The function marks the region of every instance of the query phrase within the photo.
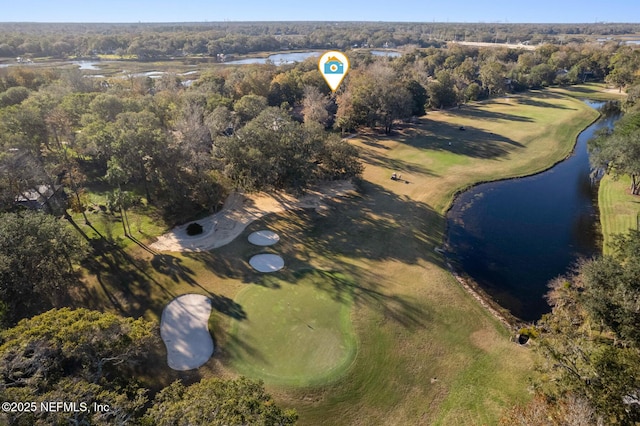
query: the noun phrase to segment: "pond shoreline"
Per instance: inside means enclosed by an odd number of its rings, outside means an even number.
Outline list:
[[[571,151],[567,153],[564,157],[541,169],[533,172],[510,177],[479,181],[461,188],[455,191],[444,213],[445,223],[444,238],[442,246],[446,265],[453,278],[493,316],[509,329],[514,332],[523,327],[531,325],[534,321],[526,321],[511,313],[509,309],[503,306],[496,300],[479,284],[460,267],[456,267],[453,257],[454,253],[450,246],[450,213],[459,197],[463,194],[483,184],[514,181],[542,174],[552,169],[575,154],[580,135],[601,119],[603,115],[598,110],[598,115],[581,130],[575,136]],[[597,214],[598,213],[597,196],[594,205]]]

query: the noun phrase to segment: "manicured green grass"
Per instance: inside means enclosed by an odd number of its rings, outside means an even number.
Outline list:
[[[275,278],[265,280],[267,285],[246,287],[235,299],[244,309],[247,314],[246,320],[233,320],[231,326],[231,338],[227,351],[234,353],[233,366],[239,373],[262,379],[269,384],[283,384],[301,386],[324,383],[342,375],[353,359],[356,349],[356,344],[352,329],[350,315],[352,302],[350,293],[354,283],[344,274],[311,270],[299,273],[295,280],[290,282]],[[343,289],[339,297],[333,297],[328,289],[340,285]]]
[[[90,237],[95,238],[101,235],[110,241],[114,242],[124,248],[136,244],[133,240],[125,236],[121,212],[110,212],[106,210],[107,200],[107,193],[99,190],[93,190],[86,193],[82,197],[87,209],[85,213],[92,227],[86,230]],[[161,234],[167,230],[167,226],[154,208],[144,202],[127,209],[128,227],[132,236],[142,242],[147,242],[154,237]],[[84,216],[80,213],[74,213],[73,218],[78,223],[84,223]]]
[[[600,183],[598,197],[598,201],[603,239],[603,253],[610,253],[611,249],[610,245],[613,235],[626,233],[631,229],[637,230],[640,217],[640,197],[630,194],[630,177],[625,176],[616,181],[609,176],[605,176]]]
[[[450,111],[430,113],[420,125],[403,129],[391,137],[364,137],[350,140],[360,148],[366,164],[362,198],[339,203],[336,214],[325,218],[305,221],[294,228],[306,229],[310,247],[329,249],[333,264],[347,269],[358,283],[354,319],[360,344],[354,364],[345,377],[335,384],[309,389],[281,391],[280,397],[300,410],[302,424],[495,424],[503,409],[529,398],[528,380],[533,364],[532,353],[509,341],[509,333],[468,295],[448,273],[441,256],[433,251],[444,239],[445,213],[454,193],[476,182],[529,174],[548,168],[571,153],[577,135],[599,115],[578,100],[543,92],[495,100]],[[392,172],[400,173],[408,183],[389,180]]]
[[[552,91],[556,93],[578,98],[581,99],[586,99],[598,101],[621,100],[627,96],[625,92],[618,89],[612,89],[603,83],[585,83],[571,86],[557,87],[550,89]]]
[[[459,110],[429,113],[419,125],[405,127],[391,137],[370,136],[350,139],[361,151],[365,167],[359,195],[333,201],[326,212],[300,211],[268,216],[248,227],[232,244],[206,253],[152,254],[131,246],[128,250],[142,266],[125,269],[122,278],[105,274],[97,278],[93,288],[98,295],[118,285],[109,299],[121,304],[123,312],[158,318],[166,301],[187,291],[208,294],[216,301],[211,323],[217,346],[215,357],[197,372],[199,376],[244,374],[265,379],[280,405],[298,409],[301,425],[380,424],[496,424],[503,410],[530,397],[528,382],[534,360],[531,351],[509,341],[510,333],[456,282],[447,269],[444,258],[433,249],[442,245],[445,232],[445,213],[455,193],[477,182],[528,174],[548,168],[571,152],[578,133],[598,116],[579,100],[548,92],[535,92],[466,106]],[[281,242],[267,250],[283,255],[287,268],[273,276],[258,275],[247,263],[250,256],[263,250],[245,241],[249,232],[266,228],[277,231]],[[308,340],[312,330],[305,325],[320,325],[328,333],[320,340],[342,339],[330,353],[319,342]],[[155,373],[163,383],[176,374],[159,364]],[[402,174],[407,183],[388,179],[393,171]],[[284,306],[303,307],[296,319]],[[319,271],[333,271],[334,277],[321,276]],[[309,362],[319,356],[321,369]],[[335,298],[346,293],[350,302]]]
[[[380,184],[386,183],[393,171],[397,172],[414,185],[393,189],[401,193],[424,199],[438,212],[443,213],[451,203],[455,193],[469,186],[479,182],[526,175],[544,170],[566,157],[572,151],[577,135],[597,117],[598,113],[580,101],[545,91],[496,99],[486,102],[466,105],[461,109],[430,113],[422,119],[422,125],[400,131],[400,135],[387,139],[370,138],[354,139],[355,143],[363,147],[362,156],[370,165],[365,172],[367,179],[373,179]]]

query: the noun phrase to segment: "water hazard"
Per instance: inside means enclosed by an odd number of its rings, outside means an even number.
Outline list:
[[[304,52],[280,53],[271,55],[266,58],[251,57],[227,62],[225,64],[233,65],[256,64],[264,64],[268,61],[277,65],[294,63],[303,61],[310,57],[318,57],[323,53],[319,51],[308,51]],[[371,50],[370,53],[374,56],[379,56],[398,57],[402,55],[401,52],[389,50],[381,51],[383,50]]]
[[[602,118],[587,128],[579,135],[573,155],[549,170],[534,176],[479,185],[460,195],[448,214],[448,240],[452,260],[458,269],[466,273],[495,300],[517,317],[529,321],[537,320],[550,309],[544,298],[550,280],[569,271],[579,258],[589,258],[599,253],[599,226],[597,222],[597,187],[591,178],[587,147],[587,142],[599,128],[613,125],[620,115],[603,114]],[[590,106],[600,108],[605,104],[593,102]]]

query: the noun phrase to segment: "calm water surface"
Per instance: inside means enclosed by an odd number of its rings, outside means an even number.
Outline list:
[[[246,64],[263,64],[270,61],[277,65],[304,61],[307,58],[321,55],[321,52],[317,51],[311,51],[307,52],[283,53],[270,55],[266,58],[247,58],[233,61],[225,62],[225,64],[239,65]]]
[[[323,53],[319,51],[309,51],[305,52],[283,53],[270,55],[269,57],[265,58],[246,58],[239,60],[224,62],[227,64],[237,65],[248,64],[263,64],[270,61],[277,65],[284,64],[288,64],[296,62],[300,62],[310,57],[318,57]],[[370,50],[371,54],[375,56],[382,56],[397,57],[401,56],[401,53],[397,51],[385,50],[386,51],[378,50]]]
[[[590,257],[598,253],[599,228],[596,209],[597,189],[590,177],[590,168],[586,145],[595,132],[605,126],[611,126],[620,117],[616,115],[601,119],[586,129],[579,135],[573,155],[546,172],[534,176],[479,185],[460,195],[448,214],[448,239],[452,260],[458,268],[474,279],[489,295],[519,318],[529,321],[536,320],[551,309],[543,298],[550,280],[569,271],[579,258]],[[589,103],[594,108],[602,107],[603,103]]]
[[[401,55],[402,57],[402,53],[397,51],[392,51],[388,50],[384,51],[376,50],[371,50],[370,53],[375,56],[400,57]]]

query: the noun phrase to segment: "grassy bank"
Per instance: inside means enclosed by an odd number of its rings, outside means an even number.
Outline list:
[[[610,245],[613,235],[626,233],[631,229],[638,229],[638,218],[640,214],[640,205],[637,196],[630,195],[630,178],[626,176],[616,181],[609,176],[605,176],[600,183],[598,197],[598,202],[602,235],[603,239],[602,244],[603,254],[610,253]],[[626,93],[608,87],[602,83],[589,83],[580,85],[551,89],[555,93],[562,94],[573,97],[604,101],[613,100],[622,100],[626,97]]]
[[[618,89],[609,88],[605,83],[585,83],[576,85],[552,88],[550,90],[556,93],[573,97],[580,99],[587,99],[597,101],[622,100],[627,96],[625,92]]]
[[[609,176],[604,176],[600,183],[598,197],[598,201],[603,240],[603,253],[606,254],[611,251],[610,245],[613,235],[626,233],[631,229],[638,229],[638,221],[640,214],[640,198],[630,194],[630,179],[627,175],[617,180],[615,180]]]
[[[177,377],[192,381],[204,376],[245,373],[263,379],[280,404],[298,409],[301,425],[380,424],[428,424],[451,425],[495,424],[503,409],[529,398],[528,380],[533,362],[530,350],[510,342],[510,332],[463,290],[447,270],[443,257],[434,250],[443,243],[446,213],[455,193],[478,182],[531,174],[547,168],[571,152],[578,133],[598,115],[577,99],[548,92],[535,92],[467,106],[457,110],[429,113],[418,125],[406,126],[391,136],[367,135],[350,140],[360,149],[365,167],[359,195],[333,201],[327,210],[290,212],[268,216],[254,223],[231,244],[206,253],[156,253],[135,245],[123,252],[115,250],[96,260],[103,263],[100,273],[86,278],[89,284],[86,294],[78,295],[77,302],[130,315],[158,318],[165,304],[175,296],[188,292],[207,294],[213,299],[214,314],[210,323],[216,338],[216,353],[213,359],[195,373],[175,373],[161,363],[153,367],[153,377],[159,385]],[[264,250],[247,243],[247,234],[266,227],[279,233],[281,242],[268,249],[284,257],[286,268],[270,277],[254,272],[247,262],[251,256]],[[304,337],[307,347],[335,341],[324,350],[306,351],[295,336],[283,335],[284,327]],[[285,303],[296,305],[298,317],[283,315]],[[325,368],[310,373],[319,355]],[[402,174],[402,180],[389,180],[392,172]],[[322,336],[311,335],[316,330],[333,331]],[[294,380],[282,382],[277,375],[288,375]],[[313,280],[304,274],[312,270]]]

